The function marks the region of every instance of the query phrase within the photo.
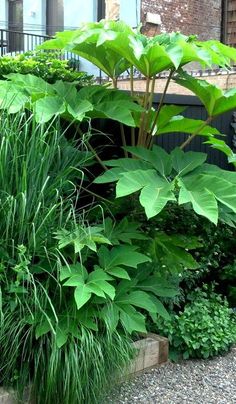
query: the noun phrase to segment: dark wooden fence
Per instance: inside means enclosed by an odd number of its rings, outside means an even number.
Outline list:
[[[167,95],[165,99],[165,104],[171,104],[187,106],[186,110],[182,114],[186,117],[194,119],[198,119],[205,120],[207,116],[206,110],[198,98],[194,96],[178,95]],[[208,153],[208,162],[219,166],[226,169],[230,169],[227,159],[223,153],[210,147],[209,145],[204,144],[205,138],[201,136],[196,136],[186,149],[187,150],[199,151]],[[231,148],[233,146],[233,139],[234,131],[231,125],[233,112],[233,110],[217,118],[212,122],[212,126],[216,127],[222,134],[227,135],[223,138]],[[170,151],[177,146],[178,146],[186,139],[188,135],[181,133],[173,133],[159,136],[157,139],[157,143],[167,151]],[[154,107],[156,108],[161,96],[157,94],[154,99]]]

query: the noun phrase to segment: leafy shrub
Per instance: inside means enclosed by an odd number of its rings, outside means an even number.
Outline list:
[[[54,83],[58,80],[69,82],[74,82],[75,80],[80,87],[91,83],[92,77],[83,72],[80,72],[73,68],[73,61],[64,60],[61,52],[34,51],[30,51],[25,53],[14,56],[4,56],[0,58],[0,78],[3,79],[5,75],[12,73],[32,74],[43,79],[49,83]],[[76,67],[78,69],[78,61]]]
[[[219,278],[221,282],[221,286],[223,286],[227,295],[227,297],[232,307],[236,308],[236,263],[235,259],[227,265],[224,266],[219,272]],[[232,250],[232,254],[233,252],[235,250]]]
[[[0,234],[1,325],[0,330],[1,355],[0,360],[0,383],[6,385],[13,384],[23,394],[22,387],[31,382],[35,403],[49,403],[62,399],[67,404],[78,402],[96,402],[114,377],[116,372],[126,365],[132,354],[129,337],[135,332],[146,332],[146,317],[159,314],[167,318],[168,314],[158,296],[175,295],[178,291],[166,283],[151,269],[143,270],[142,265],[151,259],[140,252],[135,240],[146,240],[138,225],[125,219],[119,223],[115,223],[109,218],[91,225],[87,222],[85,213],[76,209],[80,196],[79,191],[84,172],[91,161],[91,154],[81,141],[67,140],[59,125],[59,121],[55,118],[47,127],[35,123],[34,117],[24,113],[9,115],[3,112],[0,116]],[[65,384],[61,385],[61,375],[64,375]]]
[[[197,289],[188,296],[189,301],[185,306],[183,310],[177,314],[172,314],[170,320],[157,322],[157,330],[169,338],[170,344],[176,358],[176,352],[185,359],[192,358],[208,358],[224,352],[228,350],[232,344],[236,342],[236,320],[232,310],[230,309],[226,300],[212,290],[208,291],[206,286],[201,289]]]

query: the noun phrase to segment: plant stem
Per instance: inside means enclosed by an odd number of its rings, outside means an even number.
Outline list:
[[[134,66],[131,66],[130,71],[130,81],[131,97],[135,96],[134,95]]]
[[[151,81],[150,77],[147,77],[146,80],[146,89],[145,93],[143,106],[145,110],[141,115],[141,119],[140,126],[139,130],[138,139],[137,145],[143,145],[143,136],[146,124],[147,108],[148,107],[149,95],[150,79]]]
[[[195,132],[190,136],[180,145],[180,149],[184,149],[195,137],[196,136],[197,136],[202,129],[211,122],[213,118],[210,115],[205,122],[200,126],[196,132]]]
[[[149,146],[151,148],[153,144],[154,138],[153,140],[153,135],[158,118],[160,111],[164,101],[165,96],[167,92],[170,82],[171,79],[174,72],[173,68],[170,72],[170,73],[166,82],[166,84],[160,100],[154,121],[150,132],[150,136],[152,136]]]
[[[88,189],[81,186],[80,187],[81,189],[95,197],[100,199],[106,202],[107,203],[114,205],[113,204],[115,203],[99,195],[92,191],[88,190]]]
[[[88,148],[93,154],[95,158],[98,162],[103,168],[103,169],[107,171],[108,169],[104,164],[98,155],[96,151],[90,144],[88,140],[85,142]],[[83,134],[80,128],[77,125],[77,128],[76,128],[81,138],[83,139]]]
[[[120,129],[122,144],[123,147],[126,147],[127,145],[125,135],[124,126],[121,122],[120,125]],[[112,80],[114,89],[117,89],[117,78],[113,77]],[[124,151],[124,154],[126,158],[128,157],[128,153],[125,149]]]
[[[125,135],[124,126],[121,122],[120,124],[120,128],[122,143],[123,147],[126,147],[127,145]],[[124,154],[126,158],[128,158],[128,154],[127,150],[124,149]]]
[[[134,66],[131,66],[130,71],[130,83],[131,97],[135,96],[134,95]],[[131,127],[131,145],[134,146],[135,146],[135,128],[133,127]]]

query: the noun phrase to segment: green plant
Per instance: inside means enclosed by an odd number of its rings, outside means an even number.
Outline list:
[[[222,297],[211,290],[205,285],[202,290],[198,288],[188,295],[188,301],[182,310],[177,314],[172,314],[170,319],[166,321],[159,320],[154,328],[168,337],[171,345],[173,358],[177,355],[183,356],[184,359],[193,358],[206,358],[211,357],[228,350],[232,344],[236,342],[236,320],[232,310],[229,309],[228,302]]]
[[[64,60],[61,52],[36,51],[31,51],[14,56],[4,56],[0,58],[0,78],[3,79],[7,75],[11,73],[32,74],[43,79],[49,83],[55,83],[58,79],[67,82],[76,82],[76,85],[80,87],[86,85],[91,84],[92,77],[83,72],[79,72],[71,67],[71,61]]]
[[[1,257],[0,268],[1,290],[1,318],[0,337],[1,351],[0,366],[1,372],[0,383],[17,387],[21,399],[24,385],[31,384],[33,398],[36,403],[50,403],[63,397],[64,403],[79,402],[96,402],[119,370],[127,364],[132,354],[130,338],[134,332],[146,332],[146,321],[148,317],[156,317],[158,313],[166,318],[168,314],[159,297],[178,295],[178,289],[162,281],[161,277],[151,269],[143,271],[142,264],[151,261],[149,257],[140,252],[136,240],[147,240],[136,223],[123,220],[116,225],[109,217],[90,226],[85,214],[76,209],[80,196],[79,192],[86,167],[91,163],[91,154],[82,143],[74,140],[69,141],[61,131],[58,120],[54,119],[47,127],[36,123],[33,116],[23,113],[10,115],[3,112],[0,117],[1,137],[0,160],[0,200]],[[65,384],[61,386],[61,374],[65,377]]]
[[[191,135],[180,147],[184,148],[196,135],[207,136],[213,147],[217,147],[227,154],[230,160],[234,164],[234,157],[233,153],[223,140],[219,140],[214,136],[218,132],[208,124],[217,116],[234,108],[236,100],[235,89],[223,93],[219,88],[203,81],[191,77],[181,69],[190,62],[198,62],[209,67],[215,65],[230,67],[230,60],[236,60],[235,49],[230,48],[217,41],[200,42],[195,36],[186,36],[179,33],[163,34],[148,38],[137,30],[133,30],[122,22],[104,21],[97,23],[84,24],[80,30],[63,33],[58,33],[55,38],[42,44],[41,49],[59,49],[70,50],[87,59],[101,69],[112,81],[114,88],[117,88],[117,79],[128,67],[130,71],[130,89],[131,97],[135,96],[134,85],[134,68],[142,73],[146,80],[146,91],[139,101],[144,109],[135,115],[137,131],[131,130],[130,139],[126,137],[124,131],[121,126],[122,145],[125,147],[128,141],[134,146],[152,147],[154,140],[153,136],[170,132],[184,132]],[[184,108],[173,106],[163,106],[166,93],[171,79],[193,91],[201,100],[206,107],[208,114],[206,121],[199,121],[185,118],[180,115]],[[156,75],[163,71],[170,71],[160,102],[156,111],[152,107]],[[127,151],[124,152],[127,158]]]
[[[154,145],[152,150],[148,150],[142,147],[126,147],[126,150],[133,154],[138,159],[132,159],[126,158],[113,160],[105,162],[106,166],[112,167],[94,181],[97,183],[107,183],[116,181],[116,197],[124,197],[140,191],[139,202],[144,207],[147,218],[152,218],[162,211],[168,202],[178,200],[179,205],[190,204],[196,213],[205,217],[217,225],[219,214],[219,207],[224,211],[225,208],[231,211],[235,214],[236,210],[235,197],[234,199],[236,176],[234,172],[225,171],[213,165],[204,164],[208,155],[203,153],[189,152],[184,153],[180,148],[176,148],[169,154],[159,147]]]

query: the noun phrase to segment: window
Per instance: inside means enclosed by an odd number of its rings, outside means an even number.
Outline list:
[[[8,42],[8,51],[11,52],[18,51],[22,51],[24,48],[24,42],[23,35],[20,33],[23,32],[23,0],[9,0],[8,3],[8,29],[13,32],[9,33]]]
[[[105,0],[98,0],[97,5],[97,21],[101,21],[100,20],[105,18]]]
[[[63,0],[47,0],[46,3],[46,31],[47,35],[52,36],[58,31],[62,31],[64,28],[64,4]]]

